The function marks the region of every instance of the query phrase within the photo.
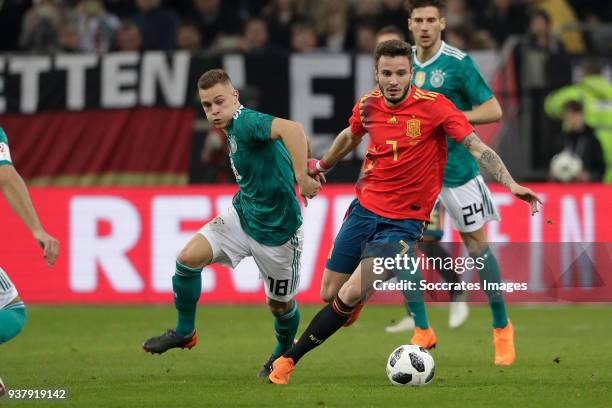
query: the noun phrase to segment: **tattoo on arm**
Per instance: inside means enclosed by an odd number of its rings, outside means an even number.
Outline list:
[[[466,149],[469,151],[476,140],[480,141],[479,140],[479,138],[474,134],[476,133],[470,133],[462,142]]]
[[[515,182],[499,156],[492,149],[485,145],[475,133],[470,133],[462,142],[466,149],[472,153],[472,150],[480,151],[481,153],[478,159],[479,164],[485,169],[500,183],[509,188],[509,186]]]
[[[482,153],[478,161],[480,165],[486,169],[496,180],[508,188],[515,182],[505,166],[501,159],[494,151],[487,147]]]

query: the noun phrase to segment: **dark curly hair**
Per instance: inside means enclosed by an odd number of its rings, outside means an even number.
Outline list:
[[[404,41],[394,39],[382,42],[376,46],[374,55],[376,67],[378,64],[379,59],[383,56],[395,57],[398,56],[406,56],[411,62],[412,52],[412,48],[409,44]]]

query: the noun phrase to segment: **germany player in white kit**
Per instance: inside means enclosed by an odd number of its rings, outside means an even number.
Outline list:
[[[26,185],[14,167],[12,161],[7,137],[4,130],[0,127],[0,188],[7,201],[31,232],[34,238],[43,249],[43,254],[48,266],[52,266],[58,254],[59,246],[58,241],[47,233],[43,228],[32,204]],[[27,313],[24,303],[19,296],[17,290],[5,270],[0,267],[0,344],[7,342],[19,334],[27,319]],[[5,391],[4,385],[0,378],[0,397]]]

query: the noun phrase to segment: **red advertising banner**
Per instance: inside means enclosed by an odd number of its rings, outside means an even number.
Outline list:
[[[185,188],[31,188],[33,200],[46,229],[61,241],[61,253],[55,268],[47,269],[35,242],[5,201],[0,200],[0,226],[3,236],[1,263],[27,303],[168,303],[172,301],[171,277],[174,272],[175,257],[186,242],[200,227],[229,205],[236,188],[232,186],[202,186]],[[557,281],[561,273],[550,270],[574,264],[579,255],[568,255],[568,249],[559,244],[553,249],[534,250],[534,243],[604,243],[590,259],[596,270],[593,287],[578,288],[562,285],[546,295],[566,300],[585,301],[612,301],[612,284],[609,273],[612,236],[612,187],[603,185],[571,185],[535,184],[530,186],[541,195],[545,203],[542,212],[530,218],[527,205],[498,186],[492,186],[493,199],[502,217],[502,221],[488,224],[487,233],[494,251],[505,253],[498,256],[505,279],[533,285],[549,274]],[[351,185],[326,185],[320,195],[303,210],[305,239],[303,250],[299,302],[319,302],[320,281],[326,258],[347,208],[354,196]],[[252,259],[246,259],[234,270],[218,265],[213,265],[204,269],[202,303],[262,303],[264,298],[262,282]],[[526,291],[507,293],[510,300],[538,300],[531,295],[542,288],[534,286]],[[460,241],[451,221],[447,219],[445,241]]]

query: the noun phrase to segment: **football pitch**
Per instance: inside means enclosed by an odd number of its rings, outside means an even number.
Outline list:
[[[173,326],[175,312],[171,306],[29,306],[29,322],[20,336],[0,347],[0,374],[8,389],[67,389],[67,399],[63,401],[39,400],[18,401],[4,397],[0,401],[8,406],[149,407],[234,407],[259,406],[282,407],[302,406],[313,407],[458,407],[563,407],[567,406],[612,407],[612,305],[572,306],[509,306],[516,332],[517,360],[513,367],[494,367],[489,314],[485,307],[473,306],[467,324],[456,330],[447,329],[447,307],[429,307],[430,319],[437,333],[438,346],[433,352],[436,363],[436,374],[431,384],[420,388],[391,386],[385,374],[386,358],[395,347],[408,342],[409,334],[385,334],[384,327],[395,317],[401,317],[400,306],[368,306],[354,326],[342,330],[299,362],[289,386],[273,386],[255,375],[273,347],[272,318],[263,306],[200,306],[198,315],[199,343],[193,350],[172,350],[162,355],[148,355],[140,348],[143,340]],[[320,306],[302,306],[301,333]]]

